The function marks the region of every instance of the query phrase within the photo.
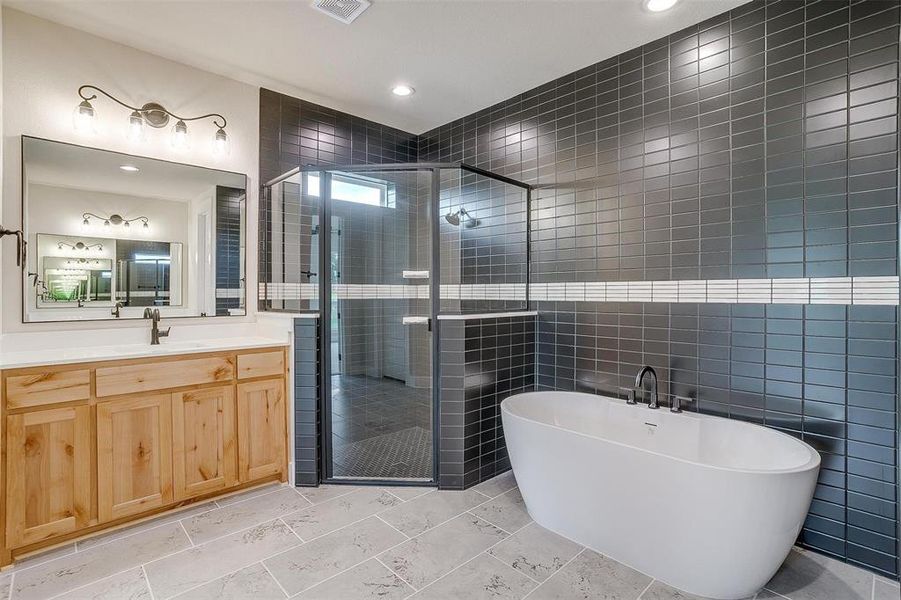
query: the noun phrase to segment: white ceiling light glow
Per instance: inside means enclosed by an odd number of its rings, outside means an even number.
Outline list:
[[[411,86],[400,84],[392,88],[392,93],[397,96],[406,97],[411,95],[416,91]]]
[[[647,10],[653,12],[660,12],[665,11],[670,9],[677,4],[678,0],[644,0],[644,5]]]
[[[141,169],[133,165],[124,164],[119,167],[121,171],[130,172],[137,172]]]

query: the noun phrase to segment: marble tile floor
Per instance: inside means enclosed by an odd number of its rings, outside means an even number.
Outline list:
[[[29,600],[51,598],[87,600],[246,599],[358,600],[433,599],[497,600],[518,599],[697,600],[654,579],[541,528],[529,518],[511,472],[464,491],[438,491],[430,488],[327,486],[295,489],[284,485],[271,485],[139,525],[31,557],[0,574],[0,600]],[[821,555],[794,549],[780,572],[756,596],[756,600],[898,600],[899,584]]]

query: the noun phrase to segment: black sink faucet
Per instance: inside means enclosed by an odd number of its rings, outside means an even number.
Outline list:
[[[653,376],[653,385],[651,389],[651,395],[648,407],[652,409],[656,409],[659,407],[658,402],[658,381],[656,372],[651,366],[645,366],[637,373],[635,381],[635,386],[636,390],[641,390],[644,377],[648,373]]]

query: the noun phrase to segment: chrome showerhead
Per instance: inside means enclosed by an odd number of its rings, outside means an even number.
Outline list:
[[[459,226],[461,221],[461,216],[466,216],[465,227],[475,227],[479,222],[471,216],[466,209],[462,207],[456,211],[448,213],[444,217],[448,223],[454,226]]]

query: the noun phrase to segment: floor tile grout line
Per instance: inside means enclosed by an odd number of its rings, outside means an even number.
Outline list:
[[[272,579],[283,593],[285,594],[285,598],[290,598],[291,596],[274,575],[264,563],[263,560],[260,560],[259,563],[262,567]]]
[[[182,520],[179,520],[178,523],[181,527],[190,543],[192,548],[197,546],[194,542],[193,538],[191,536],[188,532]]]
[[[244,532],[259,526],[260,525],[265,523],[274,522],[281,519],[278,518],[265,521],[243,529],[235,531],[231,533],[221,537],[212,539],[197,546],[181,548],[181,549],[156,557],[149,561],[130,566],[124,569],[115,572],[108,575],[91,581],[81,585],[70,588],[70,589],[55,595],[50,598],[56,598],[72,591],[84,588],[94,583],[108,579],[114,576],[119,575],[137,567],[137,566],[141,566],[143,568],[151,564],[177,555],[191,550],[196,548],[200,548],[212,542],[217,541],[224,538],[234,534]],[[280,553],[285,552],[291,549],[278,551]],[[205,584],[218,578],[218,577],[205,582]],[[148,575],[148,588],[150,585],[150,580]],[[172,523],[166,523],[170,525],[174,523]],[[265,558],[272,558],[270,556]],[[59,558],[65,558],[64,556]],[[190,542],[190,539],[187,540]],[[145,571],[146,574],[146,568]]]
[[[536,579],[527,573],[516,568],[509,564],[505,562],[495,555],[491,553],[490,549],[483,552],[483,554],[491,557],[491,558],[504,565],[523,575],[535,583],[536,583],[536,587],[542,583],[544,583]]]
[[[306,500],[311,503],[311,506],[318,506],[332,501],[337,499],[351,494],[371,486],[347,486],[339,485],[338,487],[344,487],[348,488],[348,491],[322,501],[318,503],[316,503],[311,500],[304,495],[303,492],[297,492]],[[309,489],[319,489],[319,487],[314,488]]]
[[[872,579],[871,590],[871,600],[875,600],[876,582],[875,574]]]
[[[408,536],[403,540],[377,553],[372,556],[360,561],[312,586],[298,592],[295,596],[324,582],[334,578],[362,564],[371,558],[377,558],[385,554],[390,551],[448,523],[455,519],[468,514],[468,509],[461,512],[413,536]],[[361,522],[371,518],[375,518],[380,521],[393,528],[394,527],[387,523],[378,515],[394,507],[388,507],[383,510],[353,522],[311,539],[304,544],[308,544],[318,539],[348,528]],[[281,551],[271,556],[261,559],[264,561],[283,554],[296,550],[296,547]],[[385,566],[395,575],[402,580],[404,579],[386,564],[379,559],[379,562]],[[485,550],[492,548],[498,544],[494,544]],[[408,583],[415,591],[416,587]],[[517,530],[518,532],[529,524]],[[403,535],[407,535],[402,532],[398,531]],[[508,538],[506,537],[496,543]],[[422,497],[428,495],[424,493]]]
[[[558,569],[553,573],[543,582],[525,595],[522,600],[525,600],[541,587],[545,585],[549,582],[560,573],[564,571],[567,567],[583,553],[585,552],[586,548],[582,547],[574,556]]]
[[[71,588],[47,597],[47,600],[53,600],[78,591],[121,575],[137,568],[141,568],[146,578],[146,571],[144,571],[143,564],[134,565],[128,568],[88,582]],[[151,587],[148,577],[146,581],[149,590]],[[10,593],[12,596],[12,587]]]
[[[380,512],[373,515],[378,519],[408,539],[413,539],[409,535],[400,530],[380,516]]]
[[[152,560],[145,563],[141,563],[142,568],[146,565],[171,557],[183,552],[186,552],[194,548],[200,548],[205,546],[211,543],[222,539],[235,534],[250,530],[263,524],[270,522],[279,521],[285,526],[301,541],[301,545],[308,543],[325,536],[347,528],[351,526],[361,522],[371,517],[377,516],[378,512],[358,520],[335,529],[329,532],[316,537],[312,538],[308,541],[304,541],[290,526],[288,526],[283,517],[288,515],[284,515],[276,518],[263,521],[241,529],[236,530],[215,538],[206,541],[201,544],[197,545],[192,545],[191,547],[183,548],[173,552],[157,557]],[[468,513],[469,509],[457,514],[456,514],[451,517],[420,533],[415,536],[411,536],[395,545],[388,548],[381,552],[376,555],[377,556],[395,548],[400,545],[418,537],[449,522],[450,521]],[[53,597],[57,597],[70,591],[79,589],[91,584],[125,572],[133,568],[138,565],[133,565],[129,567],[120,571],[118,571],[100,579],[96,579],[83,585],[74,587],[69,590],[62,592]],[[158,526],[155,526],[139,532],[108,541],[93,547],[98,547],[117,541],[131,537],[138,534],[143,533],[157,529],[166,525],[171,525],[173,522],[166,522],[168,523],[163,523]],[[264,561],[294,549],[298,546],[283,550],[280,551],[272,555],[262,558],[260,562]],[[272,492],[268,492],[265,494],[261,494],[252,498],[246,500],[251,500],[257,498],[267,495]],[[335,498],[332,498],[320,504],[323,504],[330,501],[348,495],[344,494]],[[436,493],[438,490],[433,490],[432,492],[428,492],[418,497],[420,498],[432,493]],[[40,564],[46,564],[53,561],[58,559],[52,559]],[[40,565],[35,565],[21,570],[24,571]],[[189,535],[188,535],[187,540],[188,542],[194,544]],[[179,519],[177,522],[180,524],[183,531],[186,529],[184,527],[181,523]],[[194,516],[199,516],[199,514],[204,514],[211,511],[204,511],[204,513],[200,513],[197,515],[191,515]],[[383,512],[393,507],[389,507],[379,512]],[[204,583],[210,583],[208,582],[219,578],[217,577]],[[294,512],[301,512],[299,511],[293,511],[287,514],[291,514]],[[480,492],[476,492],[484,496],[486,495]],[[304,510],[310,507],[306,507],[299,510]],[[148,576],[148,587],[150,584]],[[484,502],[483,503],[475,506],[481,506]],[[221,578],[228,574],[220,576]],[[379,520],[384,522],[380,517]],[[60,558],[66,558],[64,557],[57,557]],[[11,588],[11,594],[12,592],[12,586]],[[309,501],[306,497],[305,499]]]
[[[503,530],[500,530],[507,534],[507,535],[496,542],[478,552],[477,554],[459,564],[446,573],[442,575],[422,588],[420,589],[424,590],[438,582],[464,566],[473,561],[483,554],[489,553],[491,549],[492,549],[529,525],[530,523],[519,528],[513,533],[509,533]],[[508,568],[513,569],[508,564]],[[537,589],[537,585],[535,589]],[[534,590],[530,590],[530,592]]]
[[[644,595],[651,587],[655,583],[656,579],[652,578],[651,579],[651,580],[643,590],[641,591],[636,600],[641,600]]]
[[[15,577],[16,573],[14,570],[11,574],[10,581],[10,586],[8,591],[6,600],[11,600],[12,598],[13,592],[15,588]]]
[[[25,571],[74,554],[82,553],[119,541],[175,523],[179,523],[187,517],[178,519],[174,519],[150,526],[151,521],[134,525],[137,529],[147,524],[147,527],[131,533],[100,542],[85,549],[78,550],[79,541],[75,541],[75,551],[64,555],[48,559],[19,569],[14,572]],[[190,515],[190,518],[206,514],[218,509],[212,508],[209,510]],[[81,543],[89,541],[94,538],[84,538]],[[97,537],[101,537],[105,534],[100,530]],[[170,516],[175,517],[180,513],[172,513]],[[111,535],[116,531],[112,531],[107,533]],[[214,500],[212,504],[218,504]],[[117,530],[124,531],[127,529]],[[190,535],[188,538],[191,541]]]
[[[413,596],[411,595],[418,593],[419,589],[404,578],[395,572],[376,555],[372,558],[379,563],[393,575],[403,582],[413,590],[413,594],[409,594],[405,597]]]
[[[149,576],[148,576],[145,568],[143,563],[140,566],[143,577],[146,585],[151,597],[151,600],[155,600],[155,596],[153,592],[152,585],[151,587]]]
[[[765,587],[764,587],[759,591],[757,593],[758,597],[761,591],[766,591],[770,593],[774,594],[780,598],[784,598],[786,600],[791,600],[790,598],[784,595]]]
[[[279,517],[278,520],[290,530],[301,543],[302,545],[306,543],[303,539],[291,526],[287,524],[283,517]]]

